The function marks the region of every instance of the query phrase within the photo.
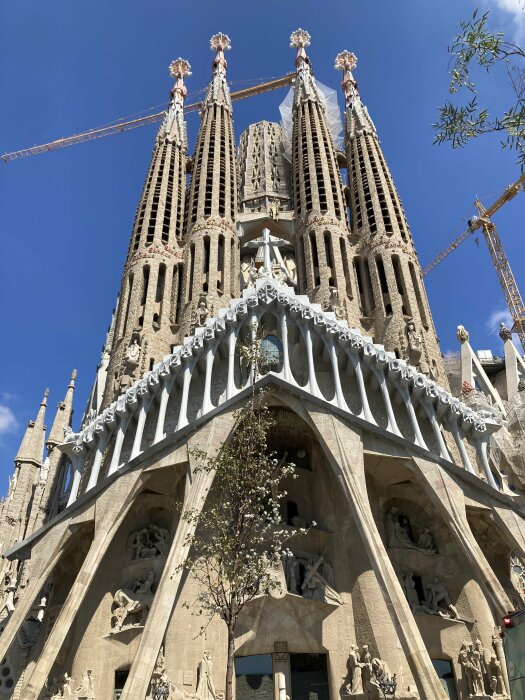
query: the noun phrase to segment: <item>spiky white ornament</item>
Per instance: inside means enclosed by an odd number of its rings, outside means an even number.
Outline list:
[[[357,58],[355,54],[346,50],[341,52],[336,56],[335,61],[335,68],[339,70],[353,70],[357,65]]]
[[[311,37],[309,33],[305,30],[299,28],[292,33],[290,37],[290,47],[297,48],[301,47],[305,48],[310,46],[311,41]]]
[[[190,63],[186,60],[180,57],[175,60],[171,62],[169,67],[170,75],[174,78],[182,78],[192,75]]]
[[[221,33],[217,33],[211,37],[210,42],[210,46],[211,50],[216,51],[220,50],[225,51],[229,50],[231,47],[231,41],[227,34]]]

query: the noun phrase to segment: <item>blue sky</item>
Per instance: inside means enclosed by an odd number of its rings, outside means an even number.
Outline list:
[[[79,132],[166,103],[171,84],[167,65],[179,55],[190,60],[194,75],[187,81],[190,95],[207,85],[210,73],[209,37],[218,30],[230,34],[229,78],[238,89],[244,81],[281,75],[293,69],[293,51],[287,46],[290,32],[300,26],[312,33],[311,57],[318,80],[337,88],[341,77],[333,69],[333,57],[345,48],[358,54],[357,75],[361,92],[375,122],[409,220],[421,262],[425,264],[466,226],[476,195],[489,204],[519,174],[514,155],[500,149],[497,137],[486,137],[460,151],[432,145],[436,108],[447,96],[447,48],[461,20],[469,17],[478,3],[467,0],[377,0],[275,1],[251,2],[201,0],[194,3],[135,0],[91,0],[90,4],[56,0],[40,3],[3,3],[0,9],[0,135],[0,151],[5,152]],[[72,367],[78,368],[75,421],[79,421],[92,381],[118,288],[134,214],[149,162],[156,126],[149,127],[0,166],[2,341],[0,345],[0,493],[5,491],[12,461],[28,419],[34,417],[44,389],[50,387],[49,426],[58,400],[62,400]],[[471,238],[426,280],[431,304],[443,351],[456,349],[455,327],[462,322],[470,331],[474,346],[501,351],[495,316],[505,312],[504,301],[484,243]],[[522,194],[502,210],[495,220],[519,284],[525,294]],[[491,13],[491,25],[523,43],[525,32],[523,0],[479,0]],[[235,104],[236,138],[249,123],[262,119],[279,120],[278,106],[287,93],[280,91]],[[484,100],[494,109],[506,106],[511,96],[504,73],[483,83]],[[194,143],[199,117],[191,115],[189,122],[190,148]]]

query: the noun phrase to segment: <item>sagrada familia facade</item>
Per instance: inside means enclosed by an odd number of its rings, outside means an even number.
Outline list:
[[[181,507],[204,508],[212,476],[195,471],[194,447],[213,455],[231,434],[237,409],[250,399],[253,376],[240,357],[239,347],[257,328],[268,366],[255,383],[265,388],[275,425],[268,439],[271,449],[296,463],[298,478],[289,484],[281,518],[286,526],[311,525],[277,566],[283,585],[279,594],[255,598],[243,611],[236,641],[236,695],[239,700],[325,700],[394,697],[426,699],[509,698],[509,681],[500,632],[501,616],[525,604],[525,366],[508,329],[501,328],[504,358],[481,358],[471,347],[467,329],[458,327],[459,354],[442,357],[412,237],[374,125],[353,78],[356,57],[345,50],[336,57],[344,95],[343,140],[335,93],[315,80],[304,29],[292,33],[296,72],[280,121],[251,124],[236,143],[225,55],[231,40],[222,33],[210,39],[215,56],[193,156],[189,157],[184,112],[189,63],[181,58],[170,64],[174,82],[168,112],[159,130],[135,219],[115,311],[86,411],[77,433],[71,428],[75,372],[48,430],[45,425],[47,393],[19,448],[6,500],[1,505],[0,698],[101,700],[157,698],[219,700],[225,691],[226,631],[217,619],[199,636],[200,623],[187,607],[196,596],[196,582],[182,570],[192,525],[181,517]]]

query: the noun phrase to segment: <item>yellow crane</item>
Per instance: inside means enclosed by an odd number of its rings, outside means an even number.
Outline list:
[[[467,230],[461,234],[445,249],[438,254],[423,270],[423,277],[433,270],[468,237],[475,232],[481,229],[488,247],[509,311],[513,320],[513,331],[517,333],[525,351],[525,306],[498,233],[495,226],[491,220],[492,215],[498,211],[502,206],[515,197],[520,190],[525,190],[525,172],[515,182],[508,186],[502,195],[490,206],[486,209],[477,198],[475,203],[478,214],[469,221]]]
[[[157,122],[161,121],[166,116],[166,111],[162,111],[155,114],[90,130],[67,137],[61,138],[48,143],[27,148],[1,155],[2,160],[7,163],[19,159],[100,138]],[[231,93],[231,100],[235,101],[291,85],[295,77],[296,73],[290,73],[283,76],[248,87]],[[196,102],[184,106],[185,114],[201,110],[202,102]]]

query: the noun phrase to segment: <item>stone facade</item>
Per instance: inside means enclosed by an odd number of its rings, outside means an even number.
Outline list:
[[[0,698],[97,700],[155,698],[220,700],[225,688],[226,636],[223,622],[214,619],[203,636],[191,606],[198,590],[196,580],[181,573],[192,525],[181,517],[181,508],[204,508],[214,475],[196,468],[195,447],[214,455],[235,428],[235,411],[251,396],[253,377],[238,348],[257,328],[270,358],[266,373],[256,381],[266,394],[276,424],[268,438],[270,449],[296,463],[298,478],[286,484],[283,525],[312,524],[276,565],[280,594],[255,598],[243,611],[236,639],[236,699],[378,698],[395,684],[397,698],[509,698],[509,686],[499,629],[503,614],[524,606],[525,519],[524,410],[525,365],[508,332],[502,334],[505,358],[495,371],[486,372],[461,326],[459,356],[442,361],[412,239],[374,128],[351,73],[356,58],[347,52],[337,55],[336,66],[344,70],[346,155],[336,150],[328,119],[326,97],[314,79],[308,54],[309,33],[293,32],[297,74],[291,97],[291,128],[265,121],[249,126],[235,152],[232,106],[225,74],[229,37],[217,33],[210,42],[216,55],[193,160],[187,161],[183,105],[190,64],[178,58],[170,68],[176,80],[169,109],[159,132],[133,232],[118,301],[89,403],[78,432],[71,429],[74,373],[47,439],[44,423],[47,394],[19,449],[9,490],[1,511]],[[348,163],[348,184],[344,189],[340,169]]]

